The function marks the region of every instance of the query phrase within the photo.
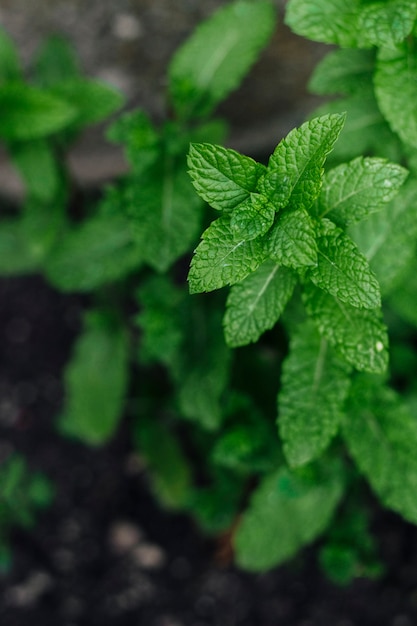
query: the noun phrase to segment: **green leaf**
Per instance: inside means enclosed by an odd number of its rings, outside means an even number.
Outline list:
[[[394,48],[384,48],[379,51],[374,82],[375,86],[375,92],[379,107],[394,132],[396,132],[404,143],[417,147],[417,111],[413,104],[417,98],[417,55],[406,42]]]
[[[160,503],[169,509],[183,508],[187,503],[191,493],[192,481],[191,468],[184,454],[179,440],[175,433],[165,424],[159,422],[153,417],[141,415],[134,426],[134,439],[138,452],[145,462],[149,475],[151,488]]]
[[[365,157],[358,157],[349,163],[341,165],[333,169],[325,175],[321,192],[318,201],[320,217],[327,216],[340,227],[345,227],[350,224],[360,221],[373,213],[377,212],[397,194],[399,189],[404,182],[408,174],[407,170],[397,164],[389,163],[384,159]]]
[[[308,209],[314,201],[320,190],[324,163],[327,155],[332,149],[343,127],[345,115],[335,114],[315,118],[307,122],[300,127],[292,130],[278,145],[269,160],[266,174],[260,181],[260,191],[267,196],[277,209],[288,205],[294,209],[304,208]]]
[[[262,48],[268,43],[275,25],[275,12],[270,2],[260,1],[255,3],[245,0],[237,0],[220,9],[198,27],[191,36],[177,51],[171,61],[168,70],[170,99],[178,116],[187,118],[209,114],[219,102],[238,86],[257,58]]]
[[[88,312],[84,332],[77,338],[72,357],[65,370],[65,398],[63,410],[59,422],[59,428],[64,434],[78,439],[89,445],[100,445],[106,443],[113,435],[121,418],[127,385],[128,338],[126,331],[117,321],[98,311]]]
[[[0,275],[15,275],[33,273],[38,269],[38,263],[32,252],[28,241],[23,230],[21,220],[10,218],[8,219],[3,219],[0,224]]]
[[[189,132],[189,143],[199,144],[203,143],[218,144],[222,144],[226,140],[229,130],[227,122],[221,118],[208,118],[210,119],[200,121],[197,126],[192,127]],[[184,134],[182,125],[180,124],[181,133]],[[186,150],[190,149],[188,144]]]
[[[328,53],[318,64],[315,68],[308,85],[310,91],[319,95],[335,94],[352,95],[360,92],[372,82],[374,68],[375,56],[374,51],[353,49],[339,49]],[[344,111],[344,106],[339,109]]]
[[[29,468],[24,457],[18,453],[14,453],[3,461],[0,470],[0,492],[1,496],[0,515],[0,543],[5,540],[5,536],[9,531],[9,527],[16,524],[25,528],[30,528],[34,525],[36,510],[44,508],[50,504],[53,498],[53,489],[51,483],[44,475]]]
[[[233,394],[229,399],[228,421],[226,422],[222,431],[217,437],[211,453],[211,460],[217,466],[228,469],[240,475],[250,477],[255,473],[271,471],[277,467],[278,446],[279,442],[273,424],[260,413],[252,400],[247,397]],[[230,419],[234,420],[230,424]]]
[[[164,272],[194,245],[201,227],[202,211],[202,203],[194,191],[184,165],[177,166],[172,158],[168,157],[162,163],[158,162],[148,173],[146,177],[129,182],[124,193],[123,208],[129,218],[134,239],[144,261],[159,272]]]
[[[302,0],[289,0],[286,9],[285,23],[297,34],[312,40],[330,44],[336,44],[342,47],[357,47],[359,32],[357,26],[358,15],[360,11],[360,0],[316,0],[313,4]]]
[[[121,215],[104,216],[99,214],[83,222],[80,226],[64,234],[45,261],[45,273],[54,286],[64,291],[86,291],[93,290],[110,282],[121,279],[141,265],[142,261],[142,254],[134,240],[126,218]]]
[[[245,489],[246,481],[235,472],[217,470],[209,486],[196,488],[190,499],[188,509],[199,525],[206,534],[213,534],[216,538],[222,533],[229,532],[234,523],[239,512]]]
[[[316,229],[313,221],[307,212],[303,209],[299,209],[294,211],[281,213],[278,218],[278,220],[268,237],[268,251],[271,258],[278,263],[291,268],[298,269],[317,264],[317,256]]]
[[[371,270],[365,257],[361,254],[353,241],[340,229],[324,217],[322,221],[322,230],[317,240],[318,252],[318,265],[308,269],[307,275],[317,286],[338,298],[341,302],[345,302],[355,307],[371,309],[380,306],[381,302],[379,285],[375,276]]]
[[[243,514],[234,539],[237,564],[247,570],[262,572],[281,564],[294,556],[303,547],[315,540],[326,529],[343,494],[343,483],[339,466],[330,462],[326,471],[315,477],[308,474],[292,473],[287,468],[282,468],[266,476],[252,495],[248,510]]]
[[[358,19],[358,28],[361,33],[362,45],[369,45],[393,47],[402,42],[412,31],[417,15],[417,6],[415,0],[387,0],[389,1],[372,2],[368,5],[364,5],[361,9]]]
[[[37,53],[35,63],[34,69],[36,81],[40,86],[48,88],[62,82],[63,78],[77,78],[81,74],[78,60],[73,47],[69,41],[62,36],[52,35],[45,40]]]
[[[249,199],[240,204],[232,213],[230,224],[236,238],[250,240],[265,234],[272,226],[275,216],[275,209],[266,198],[258,194],[252,193]]]
[[[47,141],[41,139],[28,142],[17,142],[12,144],[9,148],[14,164],[19,171],[26,186],[28,195],[40,202],[51,202],[57,194],[61,182],[59,168],[52,148]]]
[[[284,452],[290,466],[295,467],[309,462],[317,458],[322,454],[338,431],[343,415],[343,406],[349,390],[350,382],[350,369],[343,360],[337,356],[325,338],[321,337],[311,323],[306,322],[292,338],[289,355],[283,364],[282,385],[278,398],[278,422],[279,432],[284,444]]]
[[[380,310],[359,309],[344,303],[310,283],[305,283],[303,293],[304,301],[308,315],[314,319],[322,336],[326,338],[335,349],[356,369],[373,373],[385,373],[388,363],[388,338],[386,326],[383,322]]]
[[[197,424],[206,430],[214,431],[219,428],[225,416],[222,398],[228,382],[230,374],[231,353],[224,341],[222,330],[222,309],[216,299],[211,303],[197,297],[183,311],[183,321],[186,339],[182,347],[179,364],[174,374],[178,391],[177,395],[181,416]]]
[[[135,320],[141,329],[140,344],[140,360],[145,363],[149,361],[157,360],[169,367],[175,368],[183,339],[185,329],[183,328],[180,308],[183,302],[184,294],[167,276],[152,276],[139,287],[136,295],[140,310]]]
[[[47,202],[41,201],[31,198],[25,203],[24,212],[21,217],[21,233],[32,256],[34,265],[43,271],[44,262],[59,239],[68,230],[68,223],[66,211],[67,205],[67,198],[66,193],[60,193],[53,198],[51,202]]]
[[[282,267],[269,260],[264,263],[254,272],[241,282],[233,286],[227,300],[227,307],[224,319],[224,330],[227,344],[232,347],[242,346],[252,342],[256,342],[261,334],[275,325],[291,296],[296,283],[296,275],[289,269]]]
[[[195,251],[188,276],[190,292],[195,293],[215,290],[227,285],[237,283],[256,270],[265,258],[265,252],[261,241],[257,239],[248,241],[244,239],[236,240],[230,224],[230,217],[225,215],[212,223],[202,236],[202,240]]]
[[[126,157],[134,173],[140,175],[149,167],[154,165],[160,154],[160,139],[159,134],[146,113],[140,109],[132,112],[126,113],[118,118],[111,126],[106,133],[107,139],[113,142],[125,144],[123,145]]]
[[[62,130],[70,125],[76,117],[76,109],[64,100],[50,93],[22,84],[15,83],[0,86],[0,118],[2,122],[0,126],[0,138],[9,141],[31,140],[48,136]]]
[[[51,92],[61,99],[69,104],[76,112],[76,117],[71,126],[77,130],[89,125],[100,122],[119,109],[124,103],[124,99],[121,93],[112,87],[98,81],[74,77],[76,78],[66,78],[52,87]]]
[[[350,227],[350,234],[357,244],[359,248],[368,260],[371,268],[376,274],[382,292],[385,296],[398,286],[410,266],[414,264],[416,239],[417,235],[417,182],[411,177],[401,188],[391,203],[378,213],[372,215],[365,221]]]
[[[392,161],[401,160],[403,152],[398,140],[379,111],[375,98],[372,87],[368,85],[368,89],[363,88],[352,96],[331,102],[321,106],[313,112],[314,116],[318,115],[339,113],[342,111],[346,111],[346,123],[329,157],[331,162],[343,162],[356,157],[360,154],[373,155],[386,158]]]
[[[355,380],[347,410],[347,414],[343,426],[343,434],[350,453],[359,469],[366,477],[373,489],[385,505],[401,514],[404,518],[413,523],[417,523],[417,502],[415,496],[417,489],[417,457],[415,453],[417,446],[417,422],[401,399],[394,391],[383,385],[378,378],[363,375]]]
[[[415,305],[415,295],[417,291],[417,268],[414,254],[413,261],[409,263],[408,270],[403,277],[402,283],[396,286],[389,295],[389,302],[392,308],[405,320],[417,328],[417,308]]]
[[[18,54],[15,46],[12,40],[3,28],[0,28],[0,84],[8,82],[21,80],[22,74]]]
[[[259,453],[263,442],[254,437],[253,430],[254,429],[245,424],[241,424],[233,427],[226,431],[217,441],[213,450],[212,456],[214,463],[238,472],[244,472],[248,470],[249,466],[252,472],[257,466],[256,462],[260,456]],[[255,468],[253,462],[255,458]]]
[[[249,157],[240,154],[236,151],[219,146],[204,143],[202,144],[191,144],[188,156],[189,173],[197,193],[216,210],[232,210],[250,197],[250,193],[255,191],[260,177],[265,171],[265,167]]]

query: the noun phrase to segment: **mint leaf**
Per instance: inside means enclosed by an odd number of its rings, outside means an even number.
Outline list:
[[[277,467],[277,435],[271,422],[264,419],[252,400],[245,396],[233,394],[228,407],[228,421],[225,425],[222,433],[217,436],[211,455],[211,460],[217,466],[234,471],[239,475],[251,477],[254,473],[271,471]],[[236,420],[230,423],[229,413]]]
[[[38,269],[38,263],[36,258],[33,254],[24,232],[21,221],[13,218],[2,219],[0,231],[0,274],[5,276],[32,273]]]
[[[178,355],[180,351],[184,333],[181,316],[181,307],[184,296],[183,292],[173,284],[167,276],[152,276],[147,281],[143,281],[136,294],[136,298],[140,307],[140,311],[136,318],[136,322],[141,329],[140,350],[139,358],[142,363],[156,360],[173,369],[178,365]]]
[[[185,339],[179,358],[179,364],[174,374],[178,391],[179,408],[181,417],[193,421],[204,429],[213,431],[219,428],[225,415],[222,399],[229,379],[230,369],[231,353],[224,341],[222,330],[222,310],[218,307],[210,307],[211,303],[196,297],[189,306],[184,308],[183,317],[183,324]],[[215,298],[213,304],[217,304]]]
[[[402,42],[412,31],[417,15],[417,6],[414,0],[389,0],[387,1],[373,2],[368,5],[362,6],[358,19],[358,28],[361,32],[362,45],[369,45],[393,47]]]
[[[335,349],[356,369],[373,373],[382,373],[386,370],[388,363],[388,338],[386,326],[383,322],[380,310],[359,309],[344,303],[310,283],[305,283],[303,291],[303,299],[309,316],[314,319],[322,336],[326,338]]]
[[[417,113],[414,103],[417,98],[417,62],[416,53],[405,43],[393,48],[384,48],[379,51],[374,82],[375,82],[375,94],[381,111],[387,120],[394,132],[396,132],[404,143],[417,147]]]
[[[188,276],[190,292],[194,293],[218,289],[226,285],[231,285],[242,280],[257,268],[261,264],[265,257],[263,242],[258,239],[248,241],[244,239],[236,240],[230,224],[230,217],[225,215],[212,223],[202,236],[202,240],[195,251]]]
[[[317,266],[307,269],[307,275],[316,285],[336,297],[341,301],[350,304],[355,307],[372,309],[380,306],[381,302],[379,285],[376,278],[371,270],[365,257],[361,254],[353,241],[330,221],[324,218],[321,223],[321,232],[317,240],[318,252],[318,262]]]
[[[110,282],[120,279],[139,267],[142,263],[142,257],[141,250],[136,246],[126,218],[121,215],[105,216],[98,214],[74,229],[65,233],[65,237],[58,240],[55,246],[44,262],[44,271],[53,285],[64,291],[87,291],[95,289]]]
[[[52,202],[58,191],[61,181],[59,167],[52,148],[46,140],[39,139],[28,142],[14,142],[9,148],[13,162],[19,171],[26,186],[28,195],[35,200],[42,202]]]
[[[417,502],[415,496],[417,488],[417,458],[415,453],[417,445],[417,424],[415,419],[394,391],[382,385],[379,379],[364,375],[355,379],[347,409],[347,414],[343,426],[343,434],[350,453],[359,469],[366,477],[373,489],[385,505],[401,514],[404,518],[413,523],[417,523]]]
[[[278,145],[269,160],[266,174],[261,180],[259,186],[261,192],[267,196],[277,209],[288,204],[292,209],[304,208],[308,209],[314,201],[320,190],[324,162],[327,155],[332,149],[343,127],[345,115],[335,114],[315,118],[290,132]]]
[[[84,332],[77,339],[71,361],[67,364],[65,372],[65,398],[63,411],[59,422],[60,430],[67,435],[74,437],[90,445],[101,445],[108,441],[114,433],[121,417],[127,382],[128,338],[124,328],[117,321],[98,311],[94,311],[87,314]]]
[[[339,466],[334,463],[329,463],[326,471],[321,472],[317,475],[291,473],[287,468],[282,468],[264,477],[252,496],[248,510],[242,516],[234,540],[237,562],[240,567],[253,571],[264,571],[276,566],[293,557],[300,549],[314,540],[326,529],[343,494],[343,483]]]
[[[360,11],[360,0],[325,0],[315,0],[314,4],[301,0],[289,0],[286,10],[285,23],[297,34],[312,40],[330,44],[337,44],[342,47],[357,47],[359,33],[357,26],[358,15]]]
[[[389,302],[394,311],[410,324],[417,327],[417,310],[415,304],[415,295],[417,291],[417,270],[414,253],[413,261],[409,263],[408,270],[402,278],[401,284],[396,286],[389,295]]]
[[[219,146],[204,143],[202,144],[191,144],[188,157],[189,172],[196,190],[199,195],[214,208],[218,210],[232,210],[250,197],[250,193],[255,191],[260,177],[266,168],[249,157],[240,154],[236,151]]]
[[[372,82],[374,67],[375,55],[374,51],[353,49],[338,49],[327,54],[318,64],[314,69],[313,73],[308,85],[310,91],[319,95],[335,94],[352,95],[360,92]],[[343,106],[339,110],[345,110]]]
[[[227,344],[232,347],[242,346],[257,340],[261,334],[275,325],[291,296],[296,283],[296,275],[289,269],[282,267],[269,260],[264,263],[254,272],[241,282],[233,286],[228,297],[224,323],[225,336]]]
[[[66,193],[54,197],[52,202],[47,203],[31,198],[26,202],[25,210],[20,219],[21,227],[21,232],[33,258],[35,266],[40,267],[44,273],[44,264],[50,253],[63,233],[67,231],[68,225],[66,210]]]
[[[349,163],[341,165],[333,169],[325,175],[321,192],[318,201],[320,216],[326,215],[339,226],[343,227],[361,220],[369,215],[378,211],[397,194],[399,189],[409,173],[404,168],[393,163],[389,163],[383,159],[358,157]]]
[[[343,406],[349,390],[350,382],[350,369],[343,360],[336,355],[326,339],[321,337],[311,323],[306,322],[292,338],[289,355],[283,364],[282,385],[278,398],[278,425],[280,435],[283,441],[284,452],[290,466],[295,467],[310,462],[321,455],[337,432],[343,416]]]
[[[255,3],[244,0],[239,0],[220,9],[198,27],[191,36],[175,53],[168,68],[169,92],[174,109],[179,116],[187,118],[209,114],[220,101],[236,88],[257,58],[261,49],[266,45],[272,34],[275,24],[275,12],[270,2],[260,1]]]
[[[378,213],[372,215],[365,221],[350,227],[350,233],[361,251],[368,260],[371,268],[376,274],[382,293],[387,294],[397,287],[408,267],[413,263],[415,256],[415,245],[417,234],[417,183],[411,177],[401,188],[391,203]]]
[[[272,226],[275,216],[275,211],[273,207],[266,198],[258,194],[252,193],[249,199],[245,201],[235,208],[231,216],[230,225],[235,234],[236,239],[242,238],[248,240],[254,239],[266,233]]]
[[[200,364],[186,375],[179,390],[178,398],[181,417],[191,421],[208,431],[215,431],[221,426],[223,419],[223,414],[221,398],[228,379],[228,370],[229,358],[226,361],[212,362],[202,365]],[[221,358],[224,356],[224,351],[218,351],[217,355]]]
[[[321,106],[314,111],[313,115],[333,114],[342,111],[346,111],[346,122],[329,158],[331,162],[341,162],[355,158],[358,154],[374,155],[394,161],[402,159],[402,152],[398,139],[390,129],[378,108],[372,88],[368,85],[368,89],[364,88],[349,97],[334,101]]]
[[[144,261],[159,272],[164,272],[176,261],[189,250],[196,240],[200,227],[202,215],[202,206],[201,201],[195,193],[190,182],[185,168],[185,164],[177,165],[173,159],[168,157],[163,161],[158,163],[149,171],[145,177],[129,182],[123,195],[123,209],[129,217],[134,239]]]
[[[299,209],[294,211],[281,213],[278,217],[278,220],[268,237],[268,251],[271,258],[275,261],[285,266],[297,269],[317,264],[317,255],[316,232],[315,226],[313,221],[307,212],[303,209]]]
[[[40,138],[53,134],[71,125],[77,114],[76,109],[64,100],[49,93],[21,83],[12,83],[0,86],[0,118],[2,122],[0,126],[0,138],[9,141],[28,140]]]
[[[246,480],[237,474],[217,468],[208,486],[200,487],[194,491],[188,504],[188,509],[204,532],[216,536],[222,533],[229,532],[234,523],[239,512],[243,496],[246,486]]]
[[[76,117],[73,121],[72,126],[77,130],[89,125],[103,120],[120,108],[124,104],[124,99],[121,92],[107,85],[96,80],[91,80],[77,77],[63,79],[60,83],[54,84],[50,92],[66,102],[76,110]]]
[[[124,151],[127,159],[134,173],[139,175],[155,163],[160,153],[160,141],[159,134],[146,113],[140,109],[132,112],[126,113],[118,118],[110,127],[107,131],[106,136],[110,141],[123,144]]]
[[[78,60],[75,54],[75,49],[68,40],[61,36],[52,35],[45,40],[37,52],[34,67],[34,72],[37,84],[47,88],[51,87],[69,78],[77,78],[81,76],[81,73]]]
[[[134,441],[141,458],[144,462],[149,475],[151,489],[160,502],[168,509],[175,509],[185,507],[191,494],[192,483],[191,468],[184,454],[177,436],[168,426],[146,415],[142,415],[134,425]]]

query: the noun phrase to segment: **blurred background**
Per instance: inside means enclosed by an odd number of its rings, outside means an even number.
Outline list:
[[[226,2],[217,0],[104,0],[0,0],[0,22],[18,46],[23,63],[28,66],[33,59],[40,44],[51,34],[63,35],[73,44],[85,74],[100,79],[120,89],[127,99],[127,108],[140,107],[147,111],[156,122],[165,117],[165,94],[167,65],[174,51],[203,19]],[[278,27],[272,41],[242,86],[219,109],[219,115],[226,118],[232,127],[228,143],[232,147],[258,158],[268,155],[282,137],[292,128],[301,123],[318,102],[318,98],[309,95],[306,87],[311,71],[328,47],[305,40],[291,33],[283,23],[285,0],[275,0],[279,16]],[[71,152],[71,169],[80,183],[95,186],[123,171],[124,163],[119,149],[106,143],[103,138],[102,128],[98,127],[86,132]],[[19,182],[2,155],[0,162],[0,185],[4,192],[14,195],[22,193]]]

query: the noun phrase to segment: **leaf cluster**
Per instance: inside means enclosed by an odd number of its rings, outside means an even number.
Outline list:
[[[415,500],[417,431],[415,426],[416,386],[407,364],[417,365],[405,323],[415,325],[417,215],[415,79],[415,42],[417,7],[416,0],[317,0],[288,0],[285,20],[295,32],[310,39],[340,46],[320,62],[309,85],[316,94],[337,96],[281,140],[264,164],[224,146],[226,124],[213,116],[219,103],[242,82],[274,30],[274,12],[269,1],[234,0],[215,13],[178,49],[167,68],[166,120],[157,125],[142,109],[122,114],[108,129],[107,139],[123,146],[129,172],[106,188],[98,202],[83,208],[81,218],[75,221],[67,210],[72,186],[59,158],[84,126],[104,118],[122,103],[119,94],[82,77],[74,56],[61,40],[51,40],[40,53],[34,69],[34,86],[25,83],[14,46],[4,33],[0,39],[0,109],[4,123],[0,134],[25,182],[28,194],[22,212],[2,219],[0,237],[0,270],[7,275],[39,271],[60,291],[88,294],[88,308],[65,375],[66,397],[57,423],[62,433],[94,446],[106,444],[118,429],[123,414],[128,414],[134,445],[146,466],[150,489],[166,508],[188,511],[207,533],[231,531],[238,565],[261,572],[293,557],[304,546],[325,534],[319,560],[332,578],[344,584],[360,574],[377,575],[380,571],[371,536],[363,486],[364,477],[384,505],[417,524]],[[188,278],[189,295],[184,279],[193,249]]]
[[[37,512],[50,505],[54,495],[52,485],[46,477],[38,472],[31,472],[23,456],[15,453],[3,462],[0,469],[0,571],[6,571],[10,568],[12,560],[10,545],[10,533],[13,526],[19,526],[25,528],[30,528],[35,524]]]
[[[40,272],[52,286],[65,293],[85,294],[80,330],[64,375],[65,395],[57,426],[61,433],[93,447],[105,444],[114,436],[124,415],[129,416],[135,446],[148,467],[150,487],[165,507],[187,509],[208,532],[219,532],[232,524],[241,502],[250,468],[271,467],[271,429],[263,423],[257,426],[250,399],[242,393],[226,391],[231,377],[231,354],[222,337],[221,306],[216,298],[208,308],[203,299],[187,305],[184,257],[193,250],[206,217],[206,204],[196,195],[188,175],[186,156],[190,142],[223,142],[227,128],[223,121],[212,116],[217,106],[243,79],[271,37],[275,24],[275,11],[268,1],[238,0],[225,5],[196,30],[177,51],[167,69],[166,119],[157,125],[143,109],[125,112],[107,130],[107,140],[122,146],[129,171],[101,191],[100,200],[73,207],[72,198],[80,199],[65,166],[65,155],[71,143],[86,126],[105,119],[123,104],[123,96],[93,80],[84,78],[72,50],[62,39],[50,38],[39,51],[29,79],[24,76],[13,44],[4,32],[0,39],[0,109],[2,120],[0,135],[27,189],[23,208],[2,217],[0,233],[0,273],[14,275]],[[200,459],[195,468],[181,436],[184,419],[189,430],[188,445]],[[224,422],[229,424],[224,436],[216,436]]]

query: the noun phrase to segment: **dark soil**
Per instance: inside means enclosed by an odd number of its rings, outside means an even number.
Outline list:
[[[42,470],[54,481],[56,492],[54,504],[40,515],[37,526],[31,531],[16,530],[12,536],[14,559],[11,571],[0,578],[0,625],[5,626],[295,626],[410,626],[417,623],[417,531],[394,515],[377,510],[374,524],[382,557],[387,563],[387,575],[379,581],[358,580],[347,588],[339,588],[328,582],[317,568],[314,548],[305,551],[295,562],[264,575],[242,573],[219,559],[219,546],[203,537],[187,518],[162,512],[149,495],[143,470],[131,447],[126,426],[122,425],[114,441],[104,448],[93,450],[63,438],[56,433],[53,426],[62,398],[62,371],[79,327],[82,301],[75,297],[61,296],[48,287],[39,277],[0,280],[0,460],[13,449],[24,454],[33,470]]]

